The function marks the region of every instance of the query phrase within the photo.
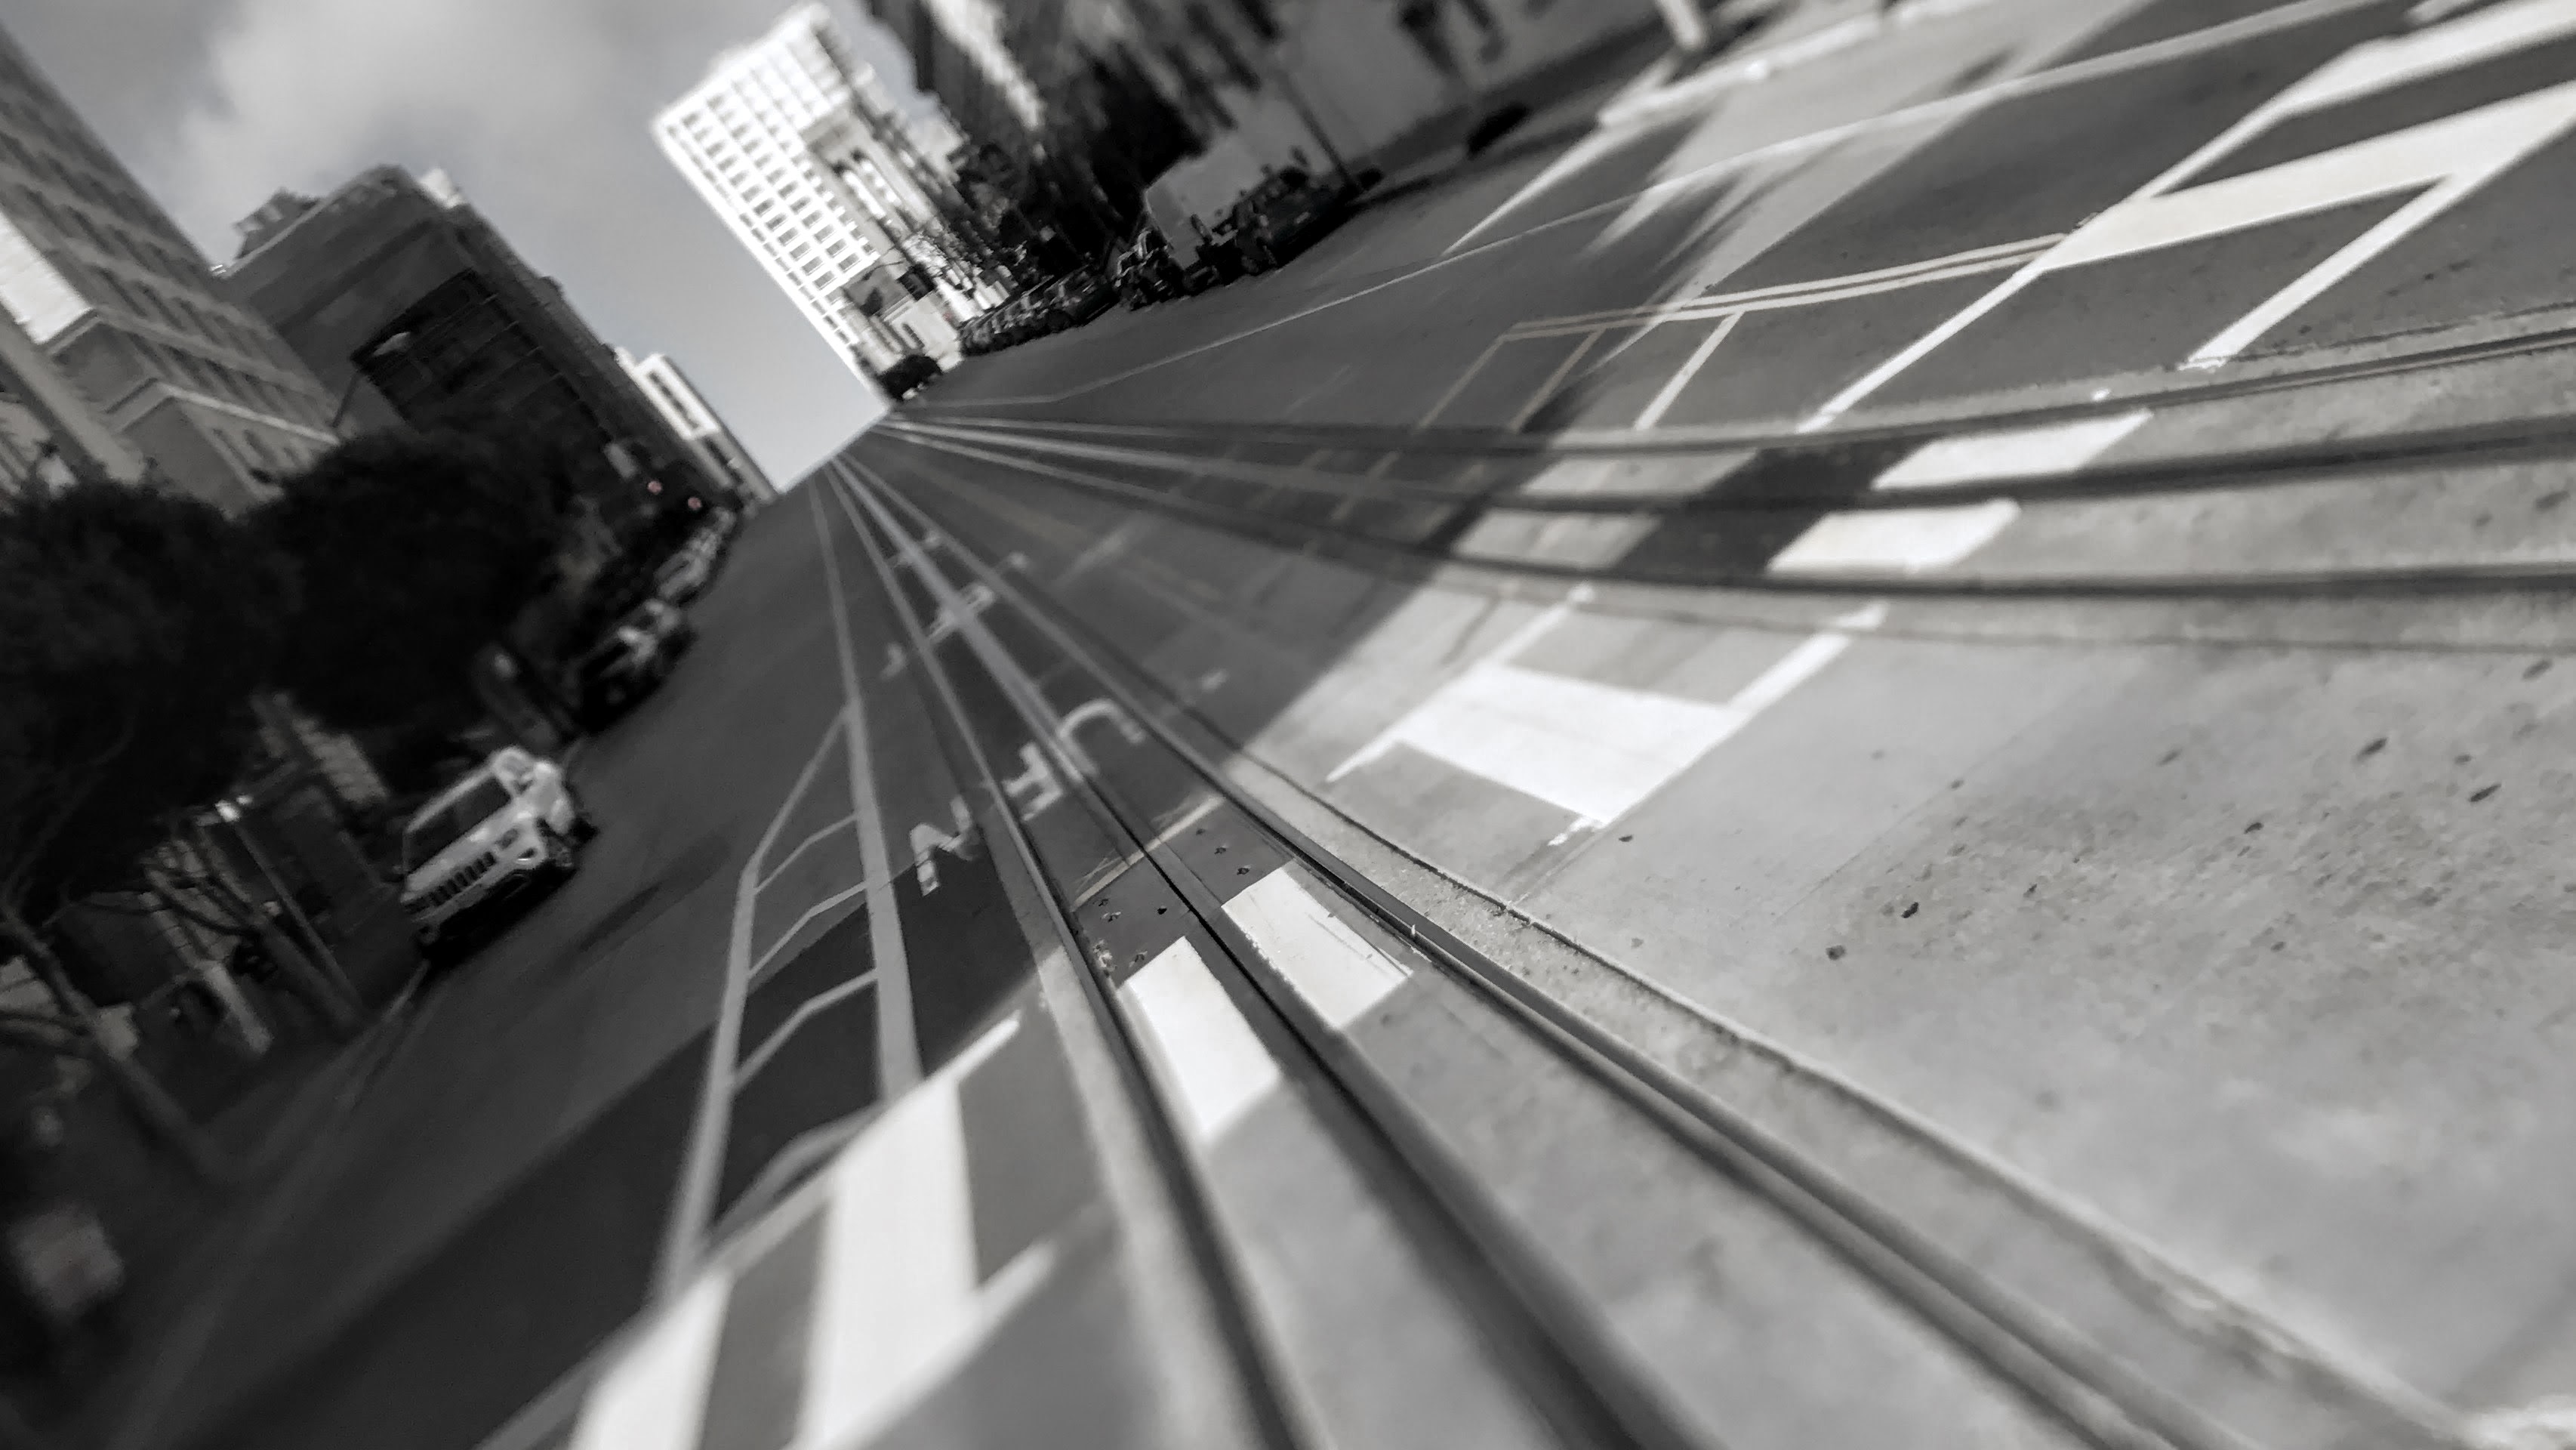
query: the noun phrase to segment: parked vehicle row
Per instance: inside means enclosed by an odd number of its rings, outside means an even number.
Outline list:
[[[696,640],[695,627],[678,608],[657,598],[642,602],[578,659],[573,672],[573,705],[580,725],[589,732],[604,729],[663,683]]]
[[[1143,220],[1097,271],[1086,267],[1009,301],[964,325],[960,340],[969,356],[998,351],[1085,324],[1117,302],[1133,310],[1190,296],[1286,265],[1347,218],[1356,189],[1338,180],[1318,177],[1292,166],[1269,174],[1202,234],[1196,256],[1185,264],[1150,220]]]

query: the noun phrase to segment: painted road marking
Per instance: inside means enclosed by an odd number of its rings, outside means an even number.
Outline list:
[[[2561,0],[2516,0],[2459,19],[2358,45],[2292,88],[2282,99],[2287,112],[2319,109],[2446,69],[2453,69],[2546,42],[2576,29],[2576,8]]]
[[[842,889],[815,902],[803,910],[795,921],[752,961],[746,980],[754,986],[767,977],[774,962],[809,924],[870,890],[870,883],[861,882]]]
[[[1750,313],[1818,306],[2018,267],[2063,239],[2054,234],[1871,271],[1724,294],[1709,294],[1642,307],[1525,321],[1507,330],[1480,355],[1424,417],[1423,427],[1442,414],[1505,345],[1580,336],[1582,342],[1539,388],[1509,424],[1517,432],[1552,400],[1608,331],[1630,327],[1638,331],[1593,370],[1601,371],[1659,326],[1715,319],[1718,325],[1665,384],[1631,427],[1641,430],[1656,426],[1743,318]]]
[[[1912,574],[1954,566],[1994,539],[2018,517],[2018,505],[2006,498],[1957,507],[1836,513],[1821,518],[1769,562],[1768,572],[1785,574],[1884,571]]]
[[[1517,432],[1524,428],[1537,414],[1582,361],[1599,342],[1605,329],[1593,329],[1583,334],[1582,340],[1569,356],[1562,362],[1509,422],[1507,430]]]
[[[1883,604],[1858,611],[1801,644],[1726,703],[1712,704],[1529,669],[1510,661],[1571,611],[1569,602],[1541,614],[1495,651],[1411,709],[1327,775],[1328,785],[1404,747],[1571,813],[1577,829],[1601,827],[1625,815],[1816,673],[1849,646],[1852,631],[1875,628],[1884,618]]]
[[[1196,1144],[1211,1145],[1278,1086],[1282,1076],[1276,1063],[1191,942],[1184,937],[1168,947],[1119,987],[1119,998],[1143,1024],[1149,1056],[1168,1092],[1178,1099]]]
[[[1402,985],[1410,973],[1344,922],[1306,888],[1291,868],[1280,867],[1227,903],[1225,911],[1263,956],[1336,1031],[1344,1029]]]
[[[835,633],[847,705],[850,788],[867,892],[872,956],[877,983],[878,1052],[883,1096],[893,1099],[921,1079],[922,1067],[915,1037],[910,972],[893,884],[895,872],[887,832],[877,800],[864,702],[844,611],[846,606],[827,530],[823,552],[834,612]]]
[[[1741,322],[1744,313],[1737,312],[1726,315],[1663,386],[1631,426],[1640,431],[1654,428],[1677,401],[1689,384]]]
[[[788,853],[773,867],[764,872],[756,883],[757,889],[765,889],[808,851],[816,846],[824,843],[855,825],[857,817],[853,814],[837,819],[815,831]]]
[[[1880,475],[1872,487],[1891,490],[1947,486],[1988,480],[2040,478],[2070,473],[2085,466],[2136,431],[2153,413],[2140,409],[2112,416],[2030,428],[1954,435],[1925,445]]]
[[[737,1091],[749,1084],[786,1045],[795,1033],[815,1017],[862,991],[875,987],[875,973],[863,972],[801,1001],[771,1035],[739,1062],[733,1076]]]
[[[1598,825],[1617,819],[1732,733],[1742,722],[1722,707],[1498,663],[1482,663],[1445,686],[1333,772],[1331,780],[1375,762],[1400,744],[1567,811],[1584,823]]]
[[[709,1042],[707,1067],[660,1254],[657,1295],[665,1300],[681,1292],[701,1261],[719,1187],[729,1132],[734,1069],[739,1053],[743,1014],[755,967],[754,932],[760,877],[766,858],[845,730],[846,710],[826,730],[738,875],[727,949],[724,982]],[[818,531],[823,522],[818,499],[815,506]]]
[[[1975,504],[1941,508],[1854,511],[1827,514],[1772,559],[1768,568],[1779,573],[1890,571],[1910,574],[1955,566],[1992,541],[2019,516],[2019,505],[2011,499],[1992,499]],[[1928,443],[1882,473],[1872,487],[1883,490],[1935,487],[1989,479],[2036,478],[2070,474],[2086,466],[2144,425],[2153,414],[2143,408],[2109,417],[2028,428],[1957,435]]]
[[[1458,263],[1655,198],[1710,186],[1768,164],[1825,151],[1875,133],[1940,122],[2006,100],[2058,91],[2230,47],[2261,36],[2298,28],[2385,4],[2387,0],[2295,0],[2253,14],[2136,47],[1966,90],[1738,152],[1473,246],[1452,250],[1424,264],[1154,360],[1099,375],[1054,392],[953,399],[944,406],[951,411],[1056,404],[1186,362],[1408,284]]]
[[[2065,234],[2050,234],[1879,269],[1728,293],[1710,293],[1649,306],[1604,312],[1525,320],[1504,334],[1507,342],[1560,335],[1627,324],[1657,325],[1753,312],[1797,308],[1882,294],[1925,284],[1997,271],[2023,264],[2063,240]]]
[[[958,1091],[961,1080],[1017,1034],[1017,1017],[1006,1019],[899,1101],[849,1147],[830,1171],[797,1450],[850,1446],[877,1432],[959,1364],[1047,1276],[1053,1255],[1046,1243],[1030,1247],[986,1282],[978,1268],[963,1117]]]
[[[570,1450],[691,1450],[695,1446],[731,1286],[729,1275],[705,1274],[604,1373],[587,1394]]]
[[[966,1360],[1050,1275],[1056,1258],[1052,1241],[1038,1240],[987,1275],[978,1261],[961,1089],[965,1080],[1018,1036],[1018,1016],[1000,1021],[838,1148],[820,1178],[752,1224],[722,1259],[695,1272],[681,1293],[616,1349],[584,1397],[568,1450],[697,1450],[703,1427],[780,1418],[774,1405],[754,1417],[728,1413],[746,1408],[710,1401],[725,1336],[765,1345],[803,1345],[797,1364],[767,1375],[734,1376],[736,1390],[772,1394],[781,1375],[793,1380],[795,1436],[782,1450],[845,1450],[881,1430]],[[764,1268],[812,1279],[807,1295],[744,1295]]]
[[[2361,200],[2421,189],[2422,193],[2218,333],[2189,357],[2186,366],[2211,366],[2227,361],[2283,320],[2460,200],[2576,126],[2576,83],[2566,84],[2196,188],[2181,184],[2285,118],[2370,93],[2576,28],[2576,0],[2522,0],[2407,36],[2358,46],[2269,101],[2129,198],[2098,215],[1966,308],[1839,392],[1801,426],[1820,430],[2051,272],[2255,227]]]

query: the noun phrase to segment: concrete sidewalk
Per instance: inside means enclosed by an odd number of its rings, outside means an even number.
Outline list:
[[[75,1367],[88,1377],[46,1388],[60,1396],[40,1424],[52,1444],[68,1450],[144,1442],[159,1387],[193,1361],[210,1318],[229,1297],[240,1266],[250,1260],[265,1227],[277,1221],[303,1188],[304,1167],[316,1158],[379,1070],[403,1044],[411,1019],[412,992],[407,987],[374,1023],[348,1044],[296,1048],[259,1083],[204,1125],[217,1150],[239,1173],[235,1187],[219,1195],[189,1186],[156,1157],[131,1181],[119,1218],[130,1283],[121,1312],[122,1338],[115,1361]]]

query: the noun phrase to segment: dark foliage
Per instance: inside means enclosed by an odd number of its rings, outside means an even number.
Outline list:
[[[282,496],[261,511],[260,527],[295,564],[302,587],[301,605],[288,632],[280,679],[317,716],[342,728],[363,729],[471,709],[470,662],[545,585],[545,572],[563,537],[573,481],[556,462],[460,431],[389,431],[346,442],[285,483]]]
[[[293,602],[291,574],[258,538],[201,501],[158,489],[96,484],[20,499],[0,512],[0,700],[0,906],[47,915],[62,895],[110,885],[130,874],[136,856],[161,837],[165,815],[220,794],[239,770],[255,728],[248,696],[270,676]]]

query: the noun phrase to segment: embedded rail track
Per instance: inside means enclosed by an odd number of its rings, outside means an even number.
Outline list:
[[[1887,1400],[1914,1444],[1969,1443],[1972,1425],[2014,1424],[2030,1443],[2193,1450],[2275,1444],[2422,1446],[2446,1443],[2446,1428],[2311,1364],[2249,1368],[2230,1394],[2108,1347],[2065,1305],[2044,1302],[1847,1185],[1831,1167],[1480,953],[1292,826],[1224,769],[1225,743],[1005,561],[984,558],[899,486],[846,458],[819,477],[866,547],[928,694],[945,714],[952,760],[994,803],[1001,854],[1042,888],[1102,1035],[1118,1052],[1264,1442],[1279,1447],[1421,1444],[1422,1412],[1371,1394],[1351,1355],[1398,1358],[1450,1443],[1654,1448],[1832,1442],[1813,1418],[1787,1434],[1763,1417],[1830,1382],[1852,1403]],[[1726,1366],[1765,1358],[1745,1335],[1784,1334],[1820,1347],[1817,1383],[1774,1383],[1758,1411]],[[1709,1255],[1760,1266],[1716,1294],[1672,1295]],[[1487,1077],[1444,1081],[1442,1056],[1482,1061]],[[1760,1322],[1764,1294],[1795,1310],[1796,1330]]]

